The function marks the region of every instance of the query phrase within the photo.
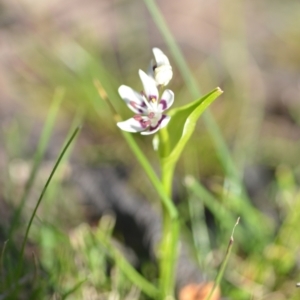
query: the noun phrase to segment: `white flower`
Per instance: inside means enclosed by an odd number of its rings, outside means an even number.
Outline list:
[[[155,62],[153,59],[151,62],[148,71],[148,75],[152,77],[155,81],[157,86],[166,86],[172,78],[173,74],[171,65],[170,64],[169,60],[165,54],[158,48],[153,48],[153,53],[155,58]]]
[[[118,90],[120,95],[126,103],[129,108],[136,114],[131,118],[125,121],[117,123],[117,126],[124,131],[133,132],[141,132],[141,134],[146,135],[152,134],[156,132],[167,125],[171,118],[163,113],[173,104],[174,98],[174,93],[170,90],[166,90],[164,91],[160,100],[158,90],[155,83],[151,77],[141,70],[138,71],[144,88],[142,93],[139,93],[127,86],[123,85]]]

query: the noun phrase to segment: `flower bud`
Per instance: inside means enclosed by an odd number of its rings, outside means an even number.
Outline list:
[[[153,52],[155,59],[155,63],[153,60],[151,63],[148,74],[155,80],[157,86],[166,86],[172,78],[173,74],[172,68],[167,57],[161,50],[157,48],[153,48]]]

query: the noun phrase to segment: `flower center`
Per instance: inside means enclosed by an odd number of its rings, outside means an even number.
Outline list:
[[[149,97],[149,101],[153,103],[155,103],[157,101],[157,97],[155,96],[150,95]]]
[[[154,112],[150,112],[148,115],[149,119],[153,119],[155,117],[155,113]]]

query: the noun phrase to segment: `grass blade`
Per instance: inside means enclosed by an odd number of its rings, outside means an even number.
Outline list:
[[[77,127],[74,131],[72,135],[68,140],[57,160],[53,169],[52,170],[50,175],[43,189],[39,198],[32,214],[26,230],[25,236],[22,244],[21,251],[18,263],[17,272],[17,278],[19,278],[22,269],[22,265],[25,247],[26,244],[28,239],[28,235],[34,218],[36,214],[38,208],[41,202],[53,177],[65,154],[69,147],[70,146],[77,135],[81,127]]]
[[[217,286],[219,286],[220,283],[223,276],[229,259],[232,249],[234,241],[233,234],[234,236],[234,231],[236,227],[239,223],[240,218],[238,216],[238,218],[233,228],[232,232],[228,245],[226,253],[224,260],[221,265],[221,267],[218,273],[214,283],[213,287],[210,292],[206,300],[210,300]]]

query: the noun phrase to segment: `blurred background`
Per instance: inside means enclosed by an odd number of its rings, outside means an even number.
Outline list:
[[[1,0],[0,5],[0,248],[3,252],[1,299],[138,299],[147,299],[123,274],[113,262],[90,237],[90,233],[102,228],[114,236],[115,243],[141,272],[153,281],[157,272],[152,254],[157,235],[148,233],[155,220],[159,219],[158,196],[120,133],[108,104],[98,92],[96,83],[100,82],[117,112],[125,118],[131,115],[116,91],[123,83],[140,91],[138,69],[146,70],[152,56],[152,47],[160,47],[169,58],[175,74],[168,87],[175,92],[174,108],[196,100],[169,46],[168,41],[157,25],[160,15],[151,14],[146,5],[153,1],[121,0],[50,1],[18,0]],[[206,122],[200,120],[177,168],[174,189],[174,197],[182,216],[184,242],[190,250],[189,259],[194,260],[204,281],[212,281],[221,262],[234,223],[225,223],[230,219],[218,214],[219,209],[226,209],[234,221],[239,214],[250,220],[235,238],[235,247],[221,287],[223,299],[299,299],[300,295],[295,286],[300,279],[299,219],[300,211],[299,176],[300,130],[300,1],[252,0],[192,0],[180,1],[160,0],[155,2],[184,57],[202,96],[218,86],[225,92],[211,107],[211,112],[228,148],[238,174],[248,194],[250,210],[236,202],[238,191],[233,198],[225,196],[228,176]],[[69,158],[62,165],[35,219],[26,249],[26,270],[21,278],[18,298],[10,292],[14,283],[14,270],[25,228],[41,190],[70,129],[79,123],[84,125]],[[34,182],[24,197],[44,126],[50,112],[59,101],[58,114]],[[136,205],[132,198],[153,210],[153,218],[139,230],[139,219],[134,219],[139,212],[128,207]],[[152,149],[152,137],[134,136],[155,168],[159,168],[158,156]],[[266,221],[251,229],[252,220],[256,220],[256,213]],[[22,196],[24,201],[18,221],[13,221]],[[186,183],[192,177],[197,183],[200,191]],[[118,186],[120,194],[129,200],[124,202],[113,193]],[[34,280],[37,263],[40,267],[40,280]],[[13,236],[8,239],[12,224],[16,224]],[[150,236],[139,246],[146,232]],[[132,217],[134,221],[133,228],[128,225]],[[146,258],[136,263],[138,256]]]

